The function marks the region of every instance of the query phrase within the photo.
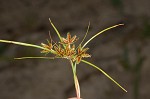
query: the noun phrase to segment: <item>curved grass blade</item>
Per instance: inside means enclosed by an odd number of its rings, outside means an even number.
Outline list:
[[[62,41],[61,36],[59,32],[55,26],[52,22],[50,18],[49,19],[50,23],[54,29],[58,36],[60,40],[61,41]]]
[[[7,43],[9,43],[19,45],[31,47],[42,49],[47,50],[49,50],[45,48],[37,45],[26,43],[13,41],[5,40],[0,40],[0,42]]]
[[[104,32],[116,27],[124,25],[125,24],[118,24],[113,26],[112,26],[105,29],[99,32],[90,38],[82,47],[83,48],[92,40],[99,35],[103,33],[104,33]]]
[[[19,58],[13,58],[16,59],[20,60],[23,59],[56,59],[53,57],[21,57]]]
[[[124,91],[126,92],[128,91],[124,88],[116,81],[111,77],[103,70],[95,65],[87,61],[83,60],[80,60],[83,62],[99,70],[100,71],[107,77],[112,81]]]
[[[84,37],[79,45],[83,45],[82,44],[84,41],[89,31],[90,26],[90,22],[89,21],[88,27],[86,33]]]

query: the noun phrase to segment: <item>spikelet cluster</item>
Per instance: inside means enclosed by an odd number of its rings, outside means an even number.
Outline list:
[[[78,64],[81,62],[82,58],[86,58],[91,57],[91,55],[87,53],[87,50],[90,48],[82,48],[80,44],[76,49],[75,44],[75,43],[78,39],[76,35],[72,37],[71,38],[71,34],[69,33],[67,33],[67,37],[65,38],[61,37],[61,41],[59,43],[55,43],[53,44],[52,42],[48,42],[48,44],[41,43],[42,47],[46,48],[40,52],[42,53],[46,53],[45,54],[51,53],[55,55],[55,57],[60,58],[64,58],[74,61],[72,62],[76,62]]]

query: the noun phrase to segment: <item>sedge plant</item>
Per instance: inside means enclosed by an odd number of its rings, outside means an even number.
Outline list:
[[[37,45],[26,43],[13,41],[7,40],[0,40],[0,42],[6,43],[10,43],[24,46],[37,48],[42,50],[41,53],[46,54],[52,54],[55,56],[53,57],[28,57],[14,58],[17,59],[23,59],[32,58],[49,59],[55,59],[59,58],[66,59],[70,62],[73,74],[74,82],[76,93],[76,97],[72,98],[68,98],[71,99],[81,99],[80,94],[80,88],[78,79],[76,71],[77,69],[77,65],[81,63],[82,62],[88,65],[93,67],[101,72],[112,81],[119,87],[124,91],[127,92],[125,88],[124,88],[116,81],[103,70],[97,66],[92,63],[88,61],[84,60],[84,58],[88,58],[92,56],[86,52],[90,49],[86,47],[87,45],[88,44],[95,38],[106,31],[119,26],[121,26],[124,24],[118,24],[107,28],[97,33],[88,40],[83,44],[84,41],[86,37],[89,30],[90,24],[89,22],[88,28],[84,37],[77,47],[75,44],[75,43],[78,39],[76,35],[72,37],[70,33],[67,33],[67,37],[65,38],[61,36],[61,35],[55,26],[49,18],[50,23],[55,31],[60,41],[56,43],[52,39],[50,35],[50,40],[47,40],[47,44],[41,43],[41,45]]]

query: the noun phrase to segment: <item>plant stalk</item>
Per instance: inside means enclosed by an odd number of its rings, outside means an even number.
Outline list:
[[[77,97],[75,98],[80,99],[81,99],[80,96],[80,88],[78,80],[76,73],[76,62],[74,65],[71,59],[70,61],[72,68],[73,73],[74,81],[76,92]]]

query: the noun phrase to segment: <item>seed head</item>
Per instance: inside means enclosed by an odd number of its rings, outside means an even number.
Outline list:
[[[48,53],[52,51],[54,52],[51,54],[55,54],[55,57],[64,58],[71,60],[77,63],[78,64],[79,64],[82,58],[86,58],[91,57],[90,55],[85,52],[90,48],[82,48],[81,45],[77,48],[75,48],[75,44],[73,44],[77,41],[77,37],[76,35],[72,37],[71,38],[71,34],[69,33],[68,33],[66,38],[63,38],[62,36],[62,41],[59,43],[55,43],[53,46],[52,43],[47,44],[49,45],[42,43],[41,44],[45,49],[40,52],[44,53]]]

